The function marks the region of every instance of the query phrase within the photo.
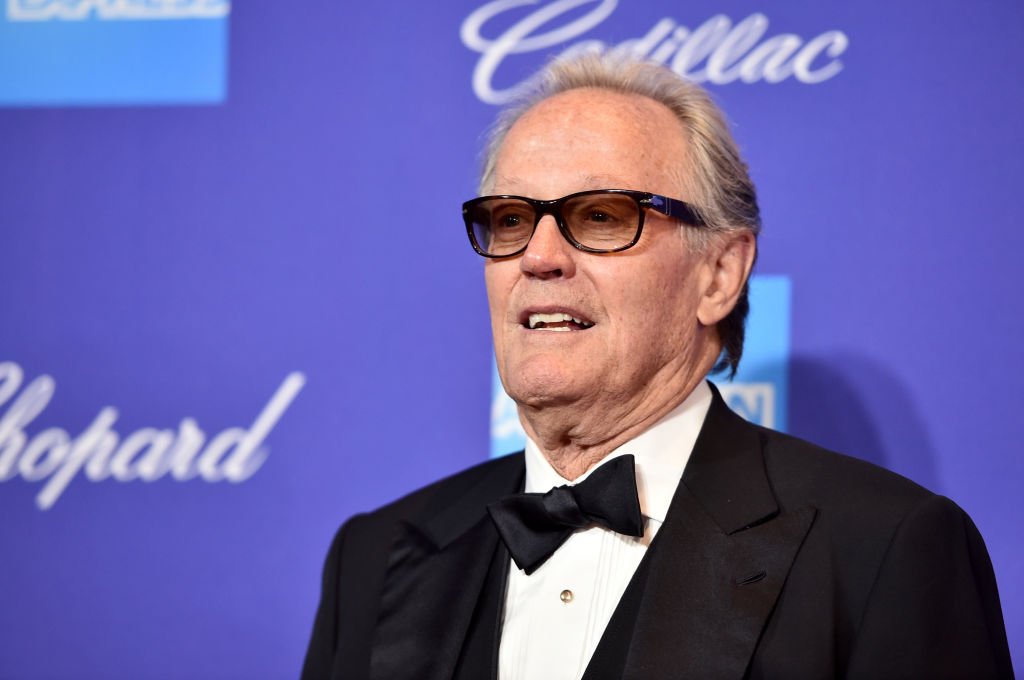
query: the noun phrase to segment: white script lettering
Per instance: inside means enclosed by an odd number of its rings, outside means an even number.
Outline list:
[[[616,8],[618,0],[555,0],[542,5],[539,0],[492,0],[474,11],[461,23],[460,38],[465,46],[481,55],[473,71],[472,86],[478,98],[486,103],[501,105],[511,101],[530,85],[529,78],[504,89],[495,86],[496,72],[509,56],[549,50],[559,45],[561,57],[587,52],[606,52],[629,53],[637,57],[668,65],[673,71],[694,81],[718,84],[763,82],[777,83],[791,77],[804,84],[818,84],[836,76],[843,69],[839,58],[848,47],[849,39],[841,30],[828,30],[808,40],[789,32],[765,38],[769,22],[765,14],[755,13],[736,23],[724,14],[714,15],[692,30],[669,18],[662,18],[643,36],[611,45],[595,38],[569,43],[602,23]],[[535,10],[519,18],[493,38],[484,37],[484,28],[496,18],[527,6],[536,6]],[[595,5],[581,14],[577,9],[586,5]],[[557,22],[570,13],[575,16],[569,21]]]
[[[0,418],[0,483],[18,476],[28,482],[44,482],[35,502],[42,511],[51,508],[79,472],[94,483],[111,478],[119,482],[141,481],[150,482],[169,474],[176,481],[185,481],[198,477],[207,482],[242,482],[251,477],[264,463],[268,454],[263,442],[305,383],[305,376],[297,371],[288,375],[249,428],[231,427],[213,437],[205,447],[206,436],[193,418],[183,418],[178,429],[141,428],[122,438],[112,428],[118,417],[118,410],[105,406],[82,433],[73,439],[65,429],[50,427],[30,437],[24,430],[47,406],[56,388],[55,380],[46,374],[35,378],[18,394],[24,379],[23,369],[15,362],[2,362],[0,366],[0,406],[14,398]]]

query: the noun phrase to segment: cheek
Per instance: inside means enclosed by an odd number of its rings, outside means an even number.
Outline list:
[[[489,307],[493,311],[500,302],[505,297],[502,293],[500,270],[497,270],[494,263],[487,262],[484,271],[484,278]]]
[[[681,343],[691,336],[695,327],[698,295],[695,273],[688,267],[689,263],[686,257],[652,261],[648,261],[648,266],[637,269],[615,292],[616,297],[614,318],[621,343],[646,348],[659,353],[663,350],[667,352],[677,351]]]
[[[511,293],[512,279],[501,265],[507,263],[496,263],[488,262],[485,267],[484,276],[493,333],[495,341],[499,341],[500,331],[503,326],[503,321],[507,319]]]

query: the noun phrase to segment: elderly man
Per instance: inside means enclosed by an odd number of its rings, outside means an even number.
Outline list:
[[[304,668],[304,678],[761,678],[1010,677],[1012,672],[994,578],[983,542],[967,516],[951,502],[884,470],[747,423],[730,411],[705,377],[713,368],[734,370],[742,354],[747,282],[755,257],[759,215],[753,186],[721,115],[700,88],[655,65],[593,56],[551,65],[534,95],[501,117],[490,147],[479,197],[465,203],[463,212],[472,245],[486,259],[485,274],[499,372],[529,438],[525,453],[483,464],[346,523],[334,540],[324,572],[323,594]]]

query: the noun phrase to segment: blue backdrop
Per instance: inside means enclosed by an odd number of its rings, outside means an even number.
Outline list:
[[[460,219],[459,203],[474,195],[481,135],[510,91],[554,53],[622,45],[706,82],[728,113],[758,185],[764,213],[755,331],[762,339],[737,403],[762,418],[769,394],[777,427],[881,464],[954,499],[972,515],[987,540],[997,574],[1016,667],[1024,668],[1024,549],[1021,545],[1024,419],[1020,253],[1024,240],[1014,200],[1024,182],[1024,5],[1014,0],[827,3],[804,1],[462,0],[442,3],[374,2],[7,0],[0,17],[0,678],[281,678],[297,676],[317,600],[321,562],[332,534],[343,519],[489,456],[492,412],[491,352],[481,259],[470,250]]]

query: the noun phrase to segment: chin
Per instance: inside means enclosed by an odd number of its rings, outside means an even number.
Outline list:
[[[515,402],[521,406],[534,407],[551,406],[576,401],[582,396],[579,384],[580,372],[561,362],[554,362],[542,359],[536,359],[526,362],[509,362],[509,372],[502,377],[506,390]]]

